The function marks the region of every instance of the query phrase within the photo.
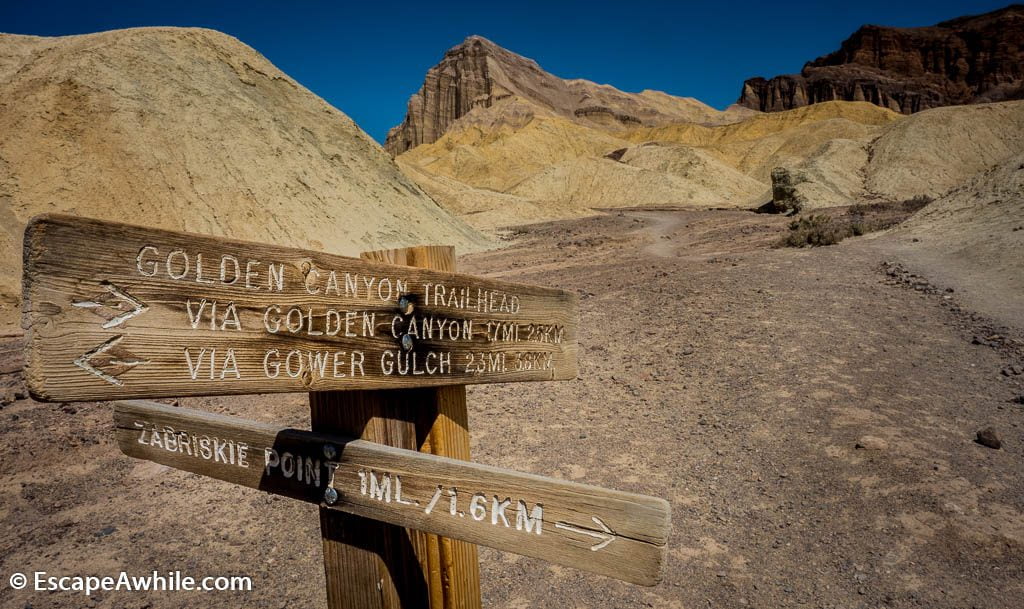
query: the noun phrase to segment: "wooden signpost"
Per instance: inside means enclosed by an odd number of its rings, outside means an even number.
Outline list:
[[[365,253],[362,260],[294,249],[61,216],[40,216],[26,228],[23,315],[27,332],[26,381],[34,397],[45,402],[309,391],[312,431],[301,431],[137,400],[115,403],[116,436],[124,454],[319,505],[329,607],[480,607],[476,543],[645,585],[658,583],[670,525],[669,505],[663,500],[470,463],[465,384],[570,379],[577,375],[576,297],[564,291],[455,274],[453,249],[433,246]]]

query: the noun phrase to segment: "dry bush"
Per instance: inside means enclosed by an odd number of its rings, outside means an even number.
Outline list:
[[[901,202],[859,203],[851,206],[843,212],[838,208],[836,217],[826,214],[813,214],[796,218],[789,226],[789,232],[777,243],[775,247],[808,247],[832,245],[850,236],[858,236],[892,227],[899,224],[933,201],[930,197],[921,195]]]
[[[823,214],[813,214],[793,220],[789,226],[790,231],[778,245],[792,247],[798,247],[831,245],[837,243],[849,235],[849,227],[837,223],[831,216]]]

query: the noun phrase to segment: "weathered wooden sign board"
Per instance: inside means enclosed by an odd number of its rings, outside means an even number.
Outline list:
[[[371,262],[309,251],[55,215],[36,217],[26,229],[24,249],[24,317],[28,333],[26,381],[34,398],[51,401],[411,387],[568,379],[577,376],[576,297],[568,292],[451,273]]]
[[[286,428],[144,401],[116,402],[115,425],[119,447],[127,455],[246,486],[315,503],[365,517],[562,564],[643,585],[658,583],[670,526],[669,506],[661,499],[574,483],[416,452],[364,441]]]

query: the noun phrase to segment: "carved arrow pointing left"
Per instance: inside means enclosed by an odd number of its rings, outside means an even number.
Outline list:
[[[124,337],[120,335],[112,338],[98,346],[88,351],[74,361],[73,363],[88,372],[116,386],[123,386],[123,381],[116,377],[135,367],[149,362],[149,360],[138,359],[130,352],[124,349],[114,349]],[[108,372],[101,368],[108,368]]]
[[[123,334],[113,337],[75,359],[73,363],[87,372],[117,386],[123,386],[123,382],[117,377],[138,366],[149,362],[146,360],[140,359],[125,348],[116,346],[124,339]],[[149,307],[141,301],[112,283],[106,281],[101,282],[113,298],[104,293],[91,300],[72,302],[72,306],[88,309],[106,320],[100,327],[108,329],[120,326],[125,322],[147,311]],[[112,316],[104,314],[105,308],[115,312]]]

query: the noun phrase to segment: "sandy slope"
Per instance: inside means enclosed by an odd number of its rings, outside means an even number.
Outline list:
[[[635,205],[658,205],[674,200],[682,205],[693,199],[694,193],[685,180],[670,174],[633,166],[606,158],[580,158],[552,165],[531,176],[511,189],[511,194],[531,200],[567,203],[582,211],[594,207],[617,207]]]
[[[866,168],[866,186],[869,191],[885,198],[899,200],[922,194],[940,196],[981,171],[991,168],[1013,155],[1024,151],[1024,101],[939,108],[919,113],[895,124],[872,143],[870,160]]]
[[[868,195],[864,183],[864,172],[869,159],[869,143],[862,140],[834,139],[825,142],[805,159],[790,166],[795,181],[794,188],[804,200],[803,209],[808,210],[847,205],[866,199]]]
[[[432,174],[453,178],[473,187],[507,192],[528,177],[554,164],[583,157],[598,157],[623,145],[621,140],[600,130],[588,128],[519,99],[506,99],[492,107],[475,110],[463,118],[436,142],[419,146],[399,157],[404,164],[415,165]]]
[[[807,209],[846,205],[859,200],[901,201],[918,196],[939,197],[953,189],[973,188],[966,182],[978,173],[992,168],[1017,154],[1024,153],[1024,101],[932,109],[915,114],[880,130],[874,139],[859,138],[851,142],[829,141],[800,160],[797,154],[791,162],[779,162],[792,172],[797,182],[795,188]]]
[[[1013,156],[995,167],[981,172],[919,212],[904,224],[879,241],[919,271],[956,286],[971,307],[1007,324],[1024,327],[1024,152]]]
[[[525,199],[555,203],[567,204],[582,214],[591,214],[593,208],[678,205],[708,207],[730,207],[749,204],[764,195],[764,185],[748,177],[700,150],[683,147],[654,145],[628,148],[619,161],[608,158],[579,158],[553,165],[535,174],[514,187],[509,193]]]
[[[730,207],[762,200],[765,194],[765,186],[763,182],[749,176],[717,157],[714,152],[694,147],[674,145],[649,144],[631,147],[624,152],[620,160],[629,165],[677,177],[687,181],[689,193],[681,201],[704,206],[721,206]]]
[[[822,121],[841,119],[864,125],[883,126],[901,120],[900,114],[863,102],[826,102],[789,111],[766,114],[756,114],[743,121],[721,126],[708,126],[690,123],[677,123],[662,127],[636,129],[629,134],[630,139],[637,142],[652,141],[669,141],[695,146],[708,146],[746,141],[755,141],[773,134],[784,133],[794,128]]]
[[[427,242],[455,244],[461,250],[481,248],[489,241],[439,207],[398,170],[387,154],[346,116],[287,77],[254,50],[225,35],[207,30],[161,28],[128,30],[61,38],[0,35],[0,250],[0,287],[6,320],[20,287],[21,233],[26,221],[35,213],[63,211],[85,216],[354,254],[363,249]]]
[[[395,161],[404,172],[437,201],[442,201],[448,211],[480,229],[491,229],[533,222],[537,218],[552,215],[560,215],[551,202],[537,202],[510,194],[470,186],[453,178],[442,175],[432,174],[413,164],[406,163],[400,158]],[[579,214],[567,209],[561,217],[572,217]]]

